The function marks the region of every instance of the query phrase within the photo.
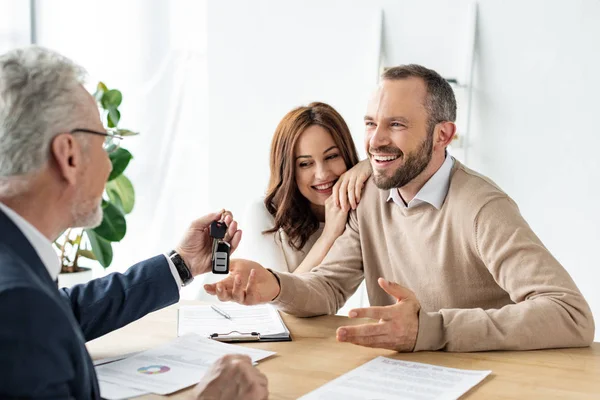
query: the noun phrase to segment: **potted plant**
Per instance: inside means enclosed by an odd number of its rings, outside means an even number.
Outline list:
[[[133,157],[129,151],[121,147],[109,155],[112,165],[112,169],[106,185],[102,200],[103,218],[101,224],[97,227],[92,229],[72,228],[64,232],[54,243],[61,261],[61,272],[59,276],[59,286],[63,287],[86,282],[92,278],[92,269],[80,266],[81,259],[95,260],[106,269],[112,263],[113,255],[112,242],[120,242],[127,232],[126,217],[133,209],[135,202],[135,194],[132,182],[123,174]],[[124,136],[129,136],[138,134],[129,130],[117,128],[122,115],[119,110],[122,100],[122,93],[115,89],[109,90],[104,83],[100,82],[97,86],[94,96],[97,101],[104,124],[109,128],[116,128],[119,135]]]

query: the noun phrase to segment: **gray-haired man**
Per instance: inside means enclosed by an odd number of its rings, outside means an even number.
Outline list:
[[[181,256],[175,262],[162,255],[138,263],[123,274],[115,274],[66,290],[58,290],[54,282],[60,269],[59,262],[51,244],[67,227],[95,227],[102,219],[101,198],[112,165],[105,149],[109,143],[113,148],[115,138],[103,128],[95,100],[82,86],[83,70],[61,55],[39,47],[31,47],[12,51],[0,57],[0,355],[0,398],[101,398],[94,369],[84,342],[123,326],[153,311],[177,302],[182,281],[210,270],[211,244],[206,227],[223,216],[221,212],[210,214],[193,222],[175,251]],[[268,396],[266,377],[251,365],[250,358],[243,356],[227,356],[216,363],[195,390],[196,398],[225,399],[241,398],[262,399]],[[225,221],[229,227],[226,239],[234,249],[238,246],[241,234],[231,216],[227,214]]]

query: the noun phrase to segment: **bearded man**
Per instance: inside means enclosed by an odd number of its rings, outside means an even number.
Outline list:
[[[455,135],[456,101],[451,87],[438,73],[418,65],[393,67],[383,74],[380,85],[369,103],[365,119],[365,145],[373,172],[357,210],[351,212],[345,232],[339,237],[322,263],[308,274],[296,275],[267,270],[248,260],[232,260],[233,275],[218,283],[204,287],[222,300],[232,300],[244,304],[271,302],[283,311],[300,316],[334,314],[365,279],[371,307],[350,310],[350,318],[374,318],[379,322],[337,328],[337,340],[359,345],[392,349],[399,351],[444,350],[450,351],[519,350],[590,345],[594,337],[594,322],[589,306],[568,273],[543,245],[521,215],[515,202],[489,179],[471,170],[449,155],[446,150]]]

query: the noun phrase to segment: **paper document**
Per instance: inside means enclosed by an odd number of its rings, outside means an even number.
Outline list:
[[[196,333],[205,337],[209,337],[215,333],[221,336],[227,336],[233,339],[237,336],[257,333],[262,341],[285,340],[290,340],[290,333],[281,318],[276,308],[270,305],[245,306],[232,303],[218,304],[218,310],[225,312],[230,318],[226,318],[209,305],[193,306],[183,306],[179,308],[178,327],[178,334]]]
[[[190,334],[178,338],[167,344],[112,363],[101,365],[96,368],[98,380],[143,391],[166,395],[192,385],[200,381],[204,374],[217,359],[228,354],[247,354],[255,363],[276,353],[267,351],[222,343],[194,334]]]
[[[337,399],[351,400],[366,399],[373,399],[384,400],[391,399],[442,400],[457,399],[485,378],[491,371],[477,371],[448,368],[426,364],[396,360],[380,356],[326,384],[314,391],[300,398],[301,400],[324,399],[330,400]]]
[[[128,353],[123,355],[106,358],[93,361],[93,366],[97,366],[105,364],[124,359],[130,357],[139,353],[140,352],[131,352],[133,353]]]
[[[103,399],[112,400],[118,400],[129,399],[143,395],[148,394],[149,392],[131,388],[103,381],[99,381],[100,392]]]

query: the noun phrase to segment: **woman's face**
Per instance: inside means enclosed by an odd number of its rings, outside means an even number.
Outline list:
[[[340,151],[329,132],[319,125],[312,125],[301,134],[296,144],[295,153],[295,171],[296,181],[300,192],[311,204],[321,206],[325,204],[325,200],[332,194],[332,188],[340,176],[347,170],[346,165]]]

